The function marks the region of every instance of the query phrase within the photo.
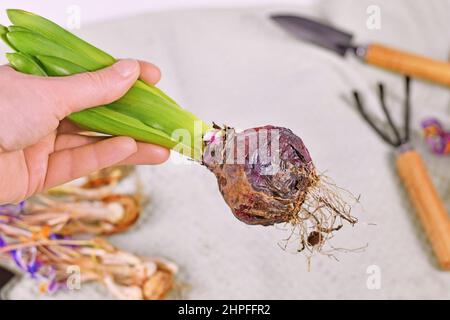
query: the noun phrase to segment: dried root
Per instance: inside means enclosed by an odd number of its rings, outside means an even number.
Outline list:
[[[299,212],[287,225],[291,226],[291,232],[288,238],[281,241],[279,245],[286,250],[294,243],[296,252],[302,252],[309,258],[318,253],[333,257],[333,248],[330,243],[335,232],[340,230],[346,224],[355,225],[358,220],[352,216],[352,205],[359,202],[359,198],[354,197],[351,193],[336,186],[330,179],[325,176],[317,176],[315,184],[309,188],[307,194]]]

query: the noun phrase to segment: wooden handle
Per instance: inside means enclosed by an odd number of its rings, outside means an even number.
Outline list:
[[[450,270],[450,218],[445,209],[444,205],[437,192],[428,174],[424,163],[420,155],[415,151],[407,151],[399,154],[396,161],[398,172],[402,179],[427,235],[437,259],[441,267],[446,270]]]
[[[365,56],[365,61],[370,64],[392,71],[429,81],[450,87],[450,63],[435,60],[425,57],[397,50],[378,44],[372,44],[368,46]]]

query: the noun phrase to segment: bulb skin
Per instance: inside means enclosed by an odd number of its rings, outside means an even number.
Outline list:
[[[298,214],[309,189],[316,184],[318,180],[313,162],[309,153],[301,138],[294,134],[290,129],[269,125],[245,130],[241,132],[228,128],[223,134],[206,144],[202,163],[216,176],[221,194],[234,215],[241,221],[247,224],[268,226],[273,224],[289,222]]]

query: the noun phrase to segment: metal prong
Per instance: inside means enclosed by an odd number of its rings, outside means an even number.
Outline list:
[[[363,118],[372,128],[379,136],[381,138],[386,142],[391,145],[395,147],[399,146],[394,142],[391,139],[391,138],[378,128],[366,112],[362,104],[361,100],[357,91],[353,91],[353,95],[356,102],[357,108],[359,112]]]
[[[411,107],[410,103],[411,85],[411,79],[408,75],[405,78],[405,94],[404,115],[404,134],[403,143],[407,143],[409,141],[410,135],[410,119]]]
[[[395,146],[400,146],[402,142],[399,132],[394,123],[391,116],[386,104],[385,97],[385,93],[383,84],[379,83],[378,85],[379,91],[379,97],[382,109],[386,117],[388,124],[392,130],[395,136],[396,140],[395,144],[397,145]]]

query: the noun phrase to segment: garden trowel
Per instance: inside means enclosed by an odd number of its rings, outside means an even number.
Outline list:
[[[353,36],[352,34],[311,19],[295,15],[284,15],[272,14],[271,19],[284,29],[297,38],[320,46],[333,51],[343,57],[349,52],[354,54],[363,61],[371,65],[377,66],[385,69],[391,71],[412,77],[414,77],[450,87],[450,63],[445,62],[398,50],[381,44],[373,43],[366,45],[358,45],[353,43]]]

